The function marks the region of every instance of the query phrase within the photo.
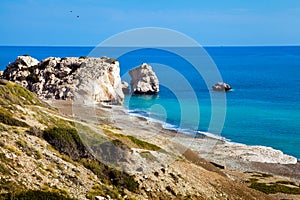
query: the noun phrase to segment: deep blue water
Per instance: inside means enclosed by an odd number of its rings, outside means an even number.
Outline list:
[[[253,145],[259,145],[270,146],[283,151],[283,152],[300,158],[300,52],[300,46],[276,47],[206,47],[205,49],[211,57],[221,74],[224,81],[230,84],[235,90],[226,94],[227,105],[226,110],[226,119],[222,132],[222,136],[232,141]],[[117,56],[120,62],[122,79],[129,81],[127,71],[143,62],[151,63],[153,68],[162,84],[158,95],[150,96],[127,96],[125,104],[132,112],[159,119],[180,128],[204,131],[208,131],[208,126],[210,122],[212,105],[209,93],[211,85],[207,86],[200,75],[186,59],[171,52],[154,49],[142,49],[127,53],[121,56]],[[14,61],[17,55],[29,54],[40,60],[50,56],[56,56],[60,57],[88,55],[93,48],[89,47],[0,47],[0,70],[4,69],[8,62]],[[188,49],[183,50],[194,59],[201,60],[203,55],[198,55],[196,50]],[[113,49],[104,49],[101,55],[116,56]],[[216,98],[224,94],[213,93]],[[191,85],[183,85],[182,80]],[[200,112],[200,122],[196,119]]]

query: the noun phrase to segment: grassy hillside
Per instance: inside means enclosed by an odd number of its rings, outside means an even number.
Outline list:
[[[56,173],[56,168],[64,168],[70,164],[80,173],[82,172],[76,169],[79,165],[85,168],[85,173],[91,173],[97,176],[97,178],[93,177],[90,182],[92,186],[84,196],[91,199],[96,195],[105,194],[110,194],[111,197],[119,198],[125,195],[124,190],[135,191],[137,188],[137,184],[132,177],[125,173],[115,170],[104,165],[98,161],[91,155],[82,142],[73,123],[51,115],[50,113],[57,113],[57,111],[39,100],[36,95],[14,83],[3,80],[0,80],[0,129],[1,133],[0,146],[0,156],[1,160],[0,167],[0,172],[1,176],[0,183],[0,199],[20,198],[21,199],[34,199],[33,197],[38,195],[47,199],[71,199],[67,188],[57,188],[51,185],[51,181],[55,181]],[[34,178],[29,181],[36,182],[35,184],[26,183],[28,178],[23,179],[19,174],[23,167],[21,163],[26,161],[33,162],[32,165],[36,167],[37,174],[28,174]],[[51,154],[53,159],[58,159],[57,163],[53,163],[45,167],[43,163],[50,163],[45,156]],[[40,185],[37,184],[46,178],[50,184]],[[42,148],[36,148],[33,142],[29,140],[33,140]],[[48,178],[49,173],[53,174],[53,180]],[[17,159],[20,163],[14,163]],[[34,160],[29,159],[34,158]]]
[[[161,148],[150,139],[146,141],[128,134],[117,127],[105,124],[89,127],[84,122],[80,123],[65,115],[61,114],[58,110],[39,100],[36,95],[14,83],[0,80],[0,199],[94,199],[98,196],[115,199],[273,199],[269,195],[247,188],[247,183],[239,183],[229,179],[222,171],[203,159],[199,158],[197,154],[189,150],[181,156],[177,156],[172,152]],[[138,167],[135,174],[130,174],[118,170],[118,166],[107,165],[98,160],[99,156],[109,157],[110,156],[120,158],[121,162],[129,162],[129,168]],[[166,159],[172,157],[175,161],[167,165],[163,161],[159,163],[159,155]],[[261,191],[262,186],[252,182],[252,187]],[[110,149],[119,149],[123,150],[114,152],[117,155],[110,155]],[[100,128],[104,134],[100,136],[93,128]],[[154,169],[147,174],[141,173],[145,169]],[[124,161],[119,153],[126,156]],[[77,132],[84,129],[84,134]],[[84,144],[89,144],[89,150]],[[152,168],[155,164],[158,168]]]

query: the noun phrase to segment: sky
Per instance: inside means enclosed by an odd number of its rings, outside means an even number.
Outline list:
[[[159,27],[173,29],[189,36],[202,45],[300,45],[300,0],[294,0],[187,0],[153,0],[149,1],[133,0],[74,0],[70,1],[56,0],[0,0],[0,45],[53,46],[95,46],[104,40],[120,32],[136,28],[149,27]]]

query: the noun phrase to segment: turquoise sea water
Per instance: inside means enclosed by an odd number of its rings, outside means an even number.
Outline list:
[[[270,146],[300,159],[300,56],[300,46],[279,46],[277,47],[206,47],[205,49],[214,61],[220,72],[224,81],[230,84],[235,90],[226,94],[227,103],[225,124],[221,136],[232,141],[252,145],[259,145]],[[211,115],[211,101],[209,93],[210,87],[206,86],[202,78],[186,60],[177,55],[165,51],[154,49],[141,49],[123,55],[118,58],[121,68],[122,79],[129,80],[127,73],[128,70],[139,65],[143,62],[151,63],[159,79],[169,84],[161,85],[159,94],[151,96],[127,96],[125,104],[133,113],[158,119],[166,122],[174,128],[181,128],[185,130],[208,131]],[[89,47],[0,47],[1,52],[0,59],[0,70],[4,69],[8,62],[14,61],[17,55],[29,54],[41,60],[50,56],[56,56],[60,57],[88,55],[93,48]],[[182,86],[181,82],[174,78],[172,73],[159,65],[163,65],[175,70],[190,84],[190,88]],[[202,59],[191,49],[186,49],[194,59]],[[103,55],[114,56],[113,49],[107,49]],[[199,110],[200,118],[199,124],[196,116]],[[183,111],[189,113],[182,117]]]

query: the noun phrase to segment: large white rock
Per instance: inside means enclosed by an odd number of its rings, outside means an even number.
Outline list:
[[[122,89],[119,64],[117,60],[109,58],[98,58],[78,57],[58,58],[50,57],[45,59],[39,63],[37,60],[28,56],[19,56],[14,63],[9,64],[3,75],[5,79],[16,82],[34,92],[40,97],[46,99],[73,99],[79,100],[81,99],[85,102],[106,102],[114,104],[120,104],[123,102],[124,96]]]
[[[139,94],[154,94],[158,92],[159,92],[159,82],[157,77],[151,66],[145,63],[142,64],[142,65],[129,71],[130,77],[131,75],[131,80],[130,85],[131,83],[131,89],[132,93]]]

